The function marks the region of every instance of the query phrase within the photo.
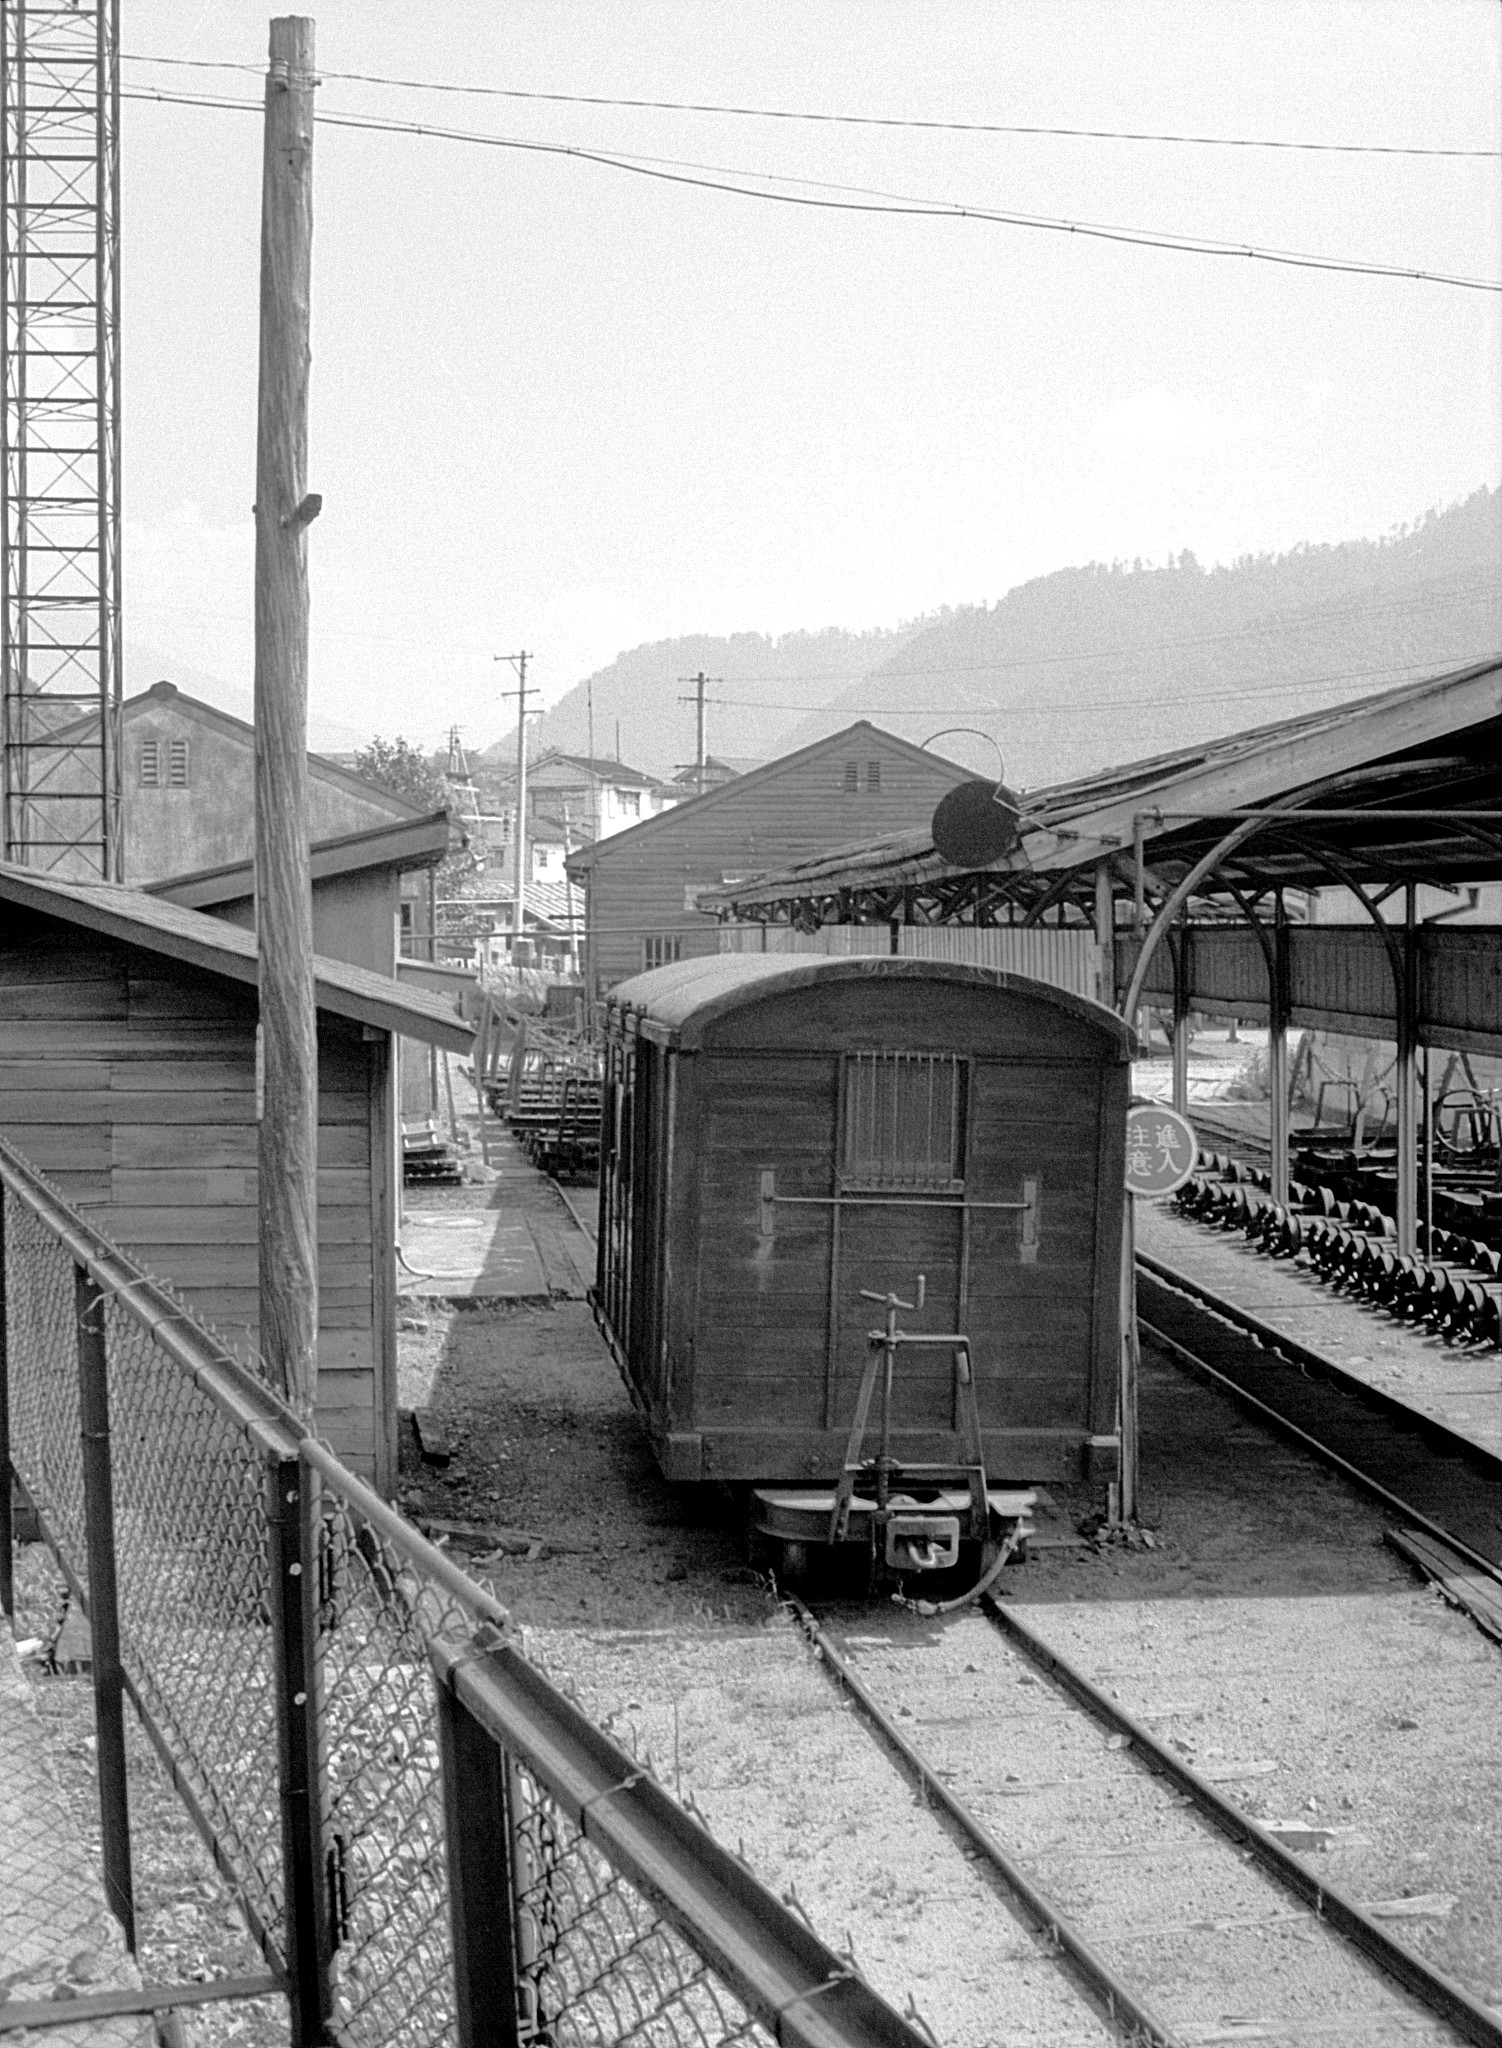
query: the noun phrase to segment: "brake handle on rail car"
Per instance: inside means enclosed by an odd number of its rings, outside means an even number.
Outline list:
[[[890,1312],[901,1309],[916,1313],[924,1308],[926,1293],[926,1275],[920,1272],[917,1276],[916,1299],[913,1303],[904,1300],[894,1292],[879,1292],[863,1288],[859,1290],[860,1297],[883,1306]]]

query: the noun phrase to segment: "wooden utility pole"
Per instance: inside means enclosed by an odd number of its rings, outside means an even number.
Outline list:
[[[526,864],[526,734],[527,698],[536,693],[535,686],[529,687],[526,680],[526,668],[531,655],[525,650],[515,654],[495,657],[512,665],[518,675],[518,689],[501,693],[505,697],[516,696],[518,703],[516,824],[514,834],[515,890],[513,929],[513,964],[520,965],[520,948],[524,933]]]
[[[259,988],[264,1084],[259,1130],[259,1306],[261,1351],[287,1397],[311,1423],[317,1393],[317,1051],[308,834],[306,719],[309,608],[305,530],[322,502],[306,492],[311,267],[314,22],[289,16],[272,20],[265,104],[261,261],[255,565],[255,811]]]
[[[683,703],[693,702],[696,706],[696,738],[695,783],[696,794],[702,795],[705,789],[706,767],[706,687],[711,681],[718,682],[723,679],[709,679],[702,669],[696,677],[680,678],[680,682],[695,685],[694,698],[682,697],[679,701]]]

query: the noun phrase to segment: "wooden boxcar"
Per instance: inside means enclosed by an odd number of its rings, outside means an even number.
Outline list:
[[[880,1383],[860,1434],[851,1434],[883,1309],[865,1296],[899,1295],[904,1346],[893,1359],[889,1454],[901,1465],[965,1468],[976,1421],[990,1486],[1116,1475],[1123,1157],[1132,1034],[1114,1013],[1065,991],[991,969],[905,958],[723,955],[660,969],[620,984],[607,1006],[596,1312],[670,1479],[748,1486],[761,1506],[759,1528],[788,1535],[773,1489],[805,1488],[825,1502],[851,1461],[870,1465],[879,1429]],[[952,1333],[969,1339],[975,1401],[955,1347],[909,1340]]]

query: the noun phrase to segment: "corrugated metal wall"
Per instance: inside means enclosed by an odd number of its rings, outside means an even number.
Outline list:
[[[1020,974],[1092,999],[1096,995],[1097,949],[1092,933],[1081,929],[952,926],[910,927],[898,927],[899,952],[902,956],[977,964]],[[889,926],[829,925],[809,935],[783,927],[766,927],[752,926],[723,928],[721,950],[836,955],[889,954],[892,946]]]

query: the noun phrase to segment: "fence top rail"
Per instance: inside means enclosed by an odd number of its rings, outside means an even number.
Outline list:
[[[832,1950],[771,1893],[756,1875],[676,1803],[645,1767],[596,1726],[511,1645],[483,1641],[464,1646],[436,1638],[428,1647],[435,1678],[501,1749],[519,1758],[580,1831],[677,1931],[783,2048],[930,2048],[930,2044],[871,1988],[849,1960]]]
[[[295,1459],[307,1428],[280,1396],[222,1344],[180,1299],[142,1269],[81,1214],[40,1173],[0,1139],[0,1185],[28,1209],[94,1283],[149,1334],[154,1344],[268,1454]]]
[[[319,1473],[325,1489],[331,1489],[350,1507],[395,1551],[468,1609],[477,1619],[509,1633],[513,1625],[508,1610],[482,1587],[468,1577],[448,1555],[415,1529],[364,1481],[350,1471],[325,1445],[305,1437],[300,1450],[304,1462]]]

